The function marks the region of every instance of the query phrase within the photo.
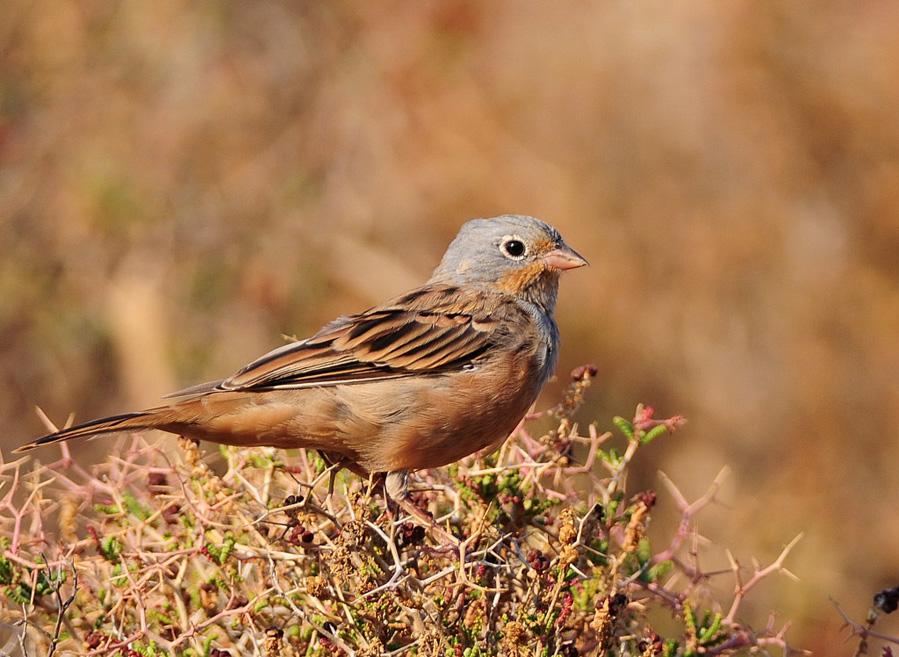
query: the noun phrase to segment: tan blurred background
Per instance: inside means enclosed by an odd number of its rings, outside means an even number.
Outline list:
[[[802,581],[774,577],[752,594],[743,618],[760,627],[774,609],[794,644],[826,654],[851,654],[828,594],[861,620],[876,590],[899,583],[899,46],[899,4],[892,2],[558,2],[547,6],[521,2],[142,2],[6,0],[0,21],[0,411],[4,451],[41,433],[36,403],[60,424],[74,410],[79,420],[148,404],[177,387],[223,376],[281,342],[279,333],[306,335],[340,312],[359,311],[424,280],[463,220],[506,212],[534,214],[554,224],[592,266],[564,276],[558,314],[564,341],[559,377],[579,363],[595,362],[601,374],[583,420],[631,413],[638,400],[691,419],[685,430],[645,451],[635,486],[661,487],[655,471],[662,469],[695,499],[726,463],[734,469],[717,505],[699,518],[714,555],[729,546],[743,562],[769,561],[800,531],[807,532],[788,563]],[[655,528],[661,537],[671,526],[672,499],[664,495]],[[558,400],[562,380],[547,389],[545,404]],[[880,629],[899,634],[898,619],[888,618]],[[717,583],[725,602],[732,580]]]

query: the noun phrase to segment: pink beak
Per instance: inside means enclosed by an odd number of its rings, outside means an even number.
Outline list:
[[[575,251],[563,243],[563,244],[542,256],[542,260],[550,267],[560,270],[568,270],[588,265],[587,261]]]

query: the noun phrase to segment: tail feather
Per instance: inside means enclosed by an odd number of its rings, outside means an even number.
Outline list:
[[[130,430],[140,430],[153,428],[159,425],[158,415],[155,409],[112,416],[91,421],[55,432],[44,436],[32,442],[14,449],[16,453],[27,451],[45,445],[86,436]]]

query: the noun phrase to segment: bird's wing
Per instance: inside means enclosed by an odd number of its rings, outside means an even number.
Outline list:
[[[451,371],[461,369],[486,352],[495,339],[496,321],[491,317],[492,303],[479,296],[461,300],[456,287],[430,286],[405,295],[393,302],[358,315],[342,317],[329,324],[311,338],[286,345],[266,354],[216,386],[218,390],[289,389],[334,385]]]

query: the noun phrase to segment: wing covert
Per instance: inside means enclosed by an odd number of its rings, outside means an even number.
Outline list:
[[[362,314],[343,317],[330,323],[309,339],[285,345],[266,354],[220,384],[223,390],[238,390],[269,388],[299,388],[353,383],[431,373],[437,374],[459,369],[487,352],[494,338],[493,323],[482,300],[471,308],[459,307],[458,298],[453,306],[432,302],[454,295],[441,288],[429,289],[431,299],[403,297],[394,305],[376,308]]]

